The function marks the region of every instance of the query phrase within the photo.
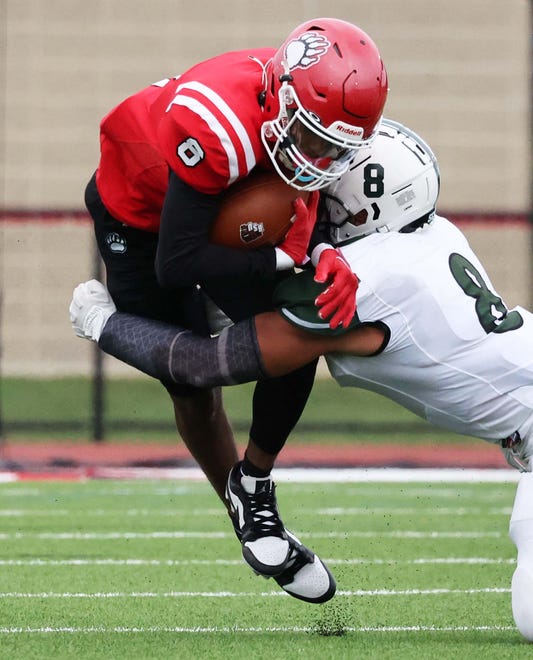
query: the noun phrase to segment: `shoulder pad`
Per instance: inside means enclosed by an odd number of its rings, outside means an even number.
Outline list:
[[[315,299],[329,285],[322,283],[314,282],[314,269],[301,272],[285,279],[276,287],[273,297],[273,302],[279,314],[292,324],[306,331],[331,336],[339,335],[360,325],[361,323],[356,313],[348,328],[341,327],[334,330],[330,328],[328,321],[321,319],[318,315],[318,309],[315,304]]]

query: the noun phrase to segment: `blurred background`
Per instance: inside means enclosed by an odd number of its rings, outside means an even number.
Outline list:
[[[95,390],[102,363],[91,345],[74,337],[67,316],[72,287],[93,275],[95,266],[92,230],[83,206],[84,187],[97,165],[99,153],[98,124],[105,113],[127,96],[157,80],[180,73],[197,62],[224,51],[250,47],[278,46],[295,26],[311,17],[332,16],[358,24],[378,45],[389,74],[390,91],[385,114],[419,132],[438,154],[442,177],[440,211],[464,229],[507,305],[531,306],[531,4],[526,0],[449,0],[445,3],[424,0],[290,1],[225,0],[193,3],[180,0],[0,0],[0,417],[0,433],[3,439],[112,437],[121,428],[125,438],[145,438],[148,429],[159,429],[162,439],[174,442],[170,406],[161,387],[116,361],[105,358],[103,371],[110,379],[107,388]],[[324,438],[319,422],[328,416],[320,399],[302,427]],[[374,399],[365,399],[363,409],[372,418],[365,432],[369,438],[379,420]],[[231,414],[245,431],[248,400]],[[228,389],[228,407],[244,398]],[[98,423],[94,419],[95,406],[108,417]]]

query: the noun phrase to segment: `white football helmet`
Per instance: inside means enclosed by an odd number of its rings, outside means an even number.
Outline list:
[[[383,118],[378,135],[370,148],[359,151],[348,172],[324,191],[324,219],[330,226],[331,241],[338,246],[373,232],[404,231],[414,230],[418,226],[433,219],[440,186],[440,176],[436,157],[428,145],[415,133],[399,123]]]

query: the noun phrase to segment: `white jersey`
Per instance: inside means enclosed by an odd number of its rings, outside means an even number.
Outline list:
[[[445,218],[436,217],[433,223],[413,233],[375,233],[341,249],[360,279],[357,313],[361,321],[383,321],[390,330],[390,341],[382,353],[371,358],[337,354],[326,356],[331,375],[343,386],[353,386],[373,390],[392,399],[434,424],[462,434],[472,435],[491,441],[498,441],[518,430],[522,438],[531,441],[533,416],[533,315],[523,308],[507,309],[494,291],[490,279],[461,232]]]

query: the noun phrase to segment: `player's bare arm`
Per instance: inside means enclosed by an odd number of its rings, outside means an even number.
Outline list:
[[[276,312],[268,312],[255,317],[255,327],[256,337],[265,371],[271,376],[280,376],[300,367],[321,355],[338,352],[353,354],[362,357],[376,354],[382,346],[385,338],[385,332],[383,328],[377,325],[363,324],[343,334],[335,336],[326,336],[310,333],[291,324]]]

